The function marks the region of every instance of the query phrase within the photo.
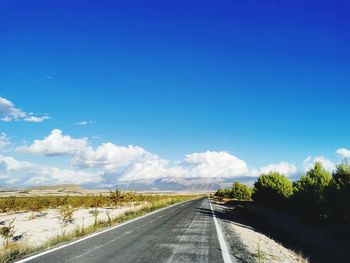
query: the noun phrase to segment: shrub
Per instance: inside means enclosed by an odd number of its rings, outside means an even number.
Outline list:
[[[214,195],[220,198],[230,198],[231,196],[231,190],[229,189],[218,189],[216,193]]]
[[[239,182],[235,182],[232,187],[231,194],[230,192],[230,197],[233,198],[240,200],[251,200],[252,190],[251,188],[250,188],[246,185]]]
[[[346,160],[337,166],[332,178],[330,182],[328,193],[330,212],[331,218],[342,226],[346,225],[350,227],[350,163]]]
[[[59,209],[60,218],[64,224],[71,223],[74,221],[73,214],[75,210],[71,205],[62,205]]]
[[[0,236],[5,240],[4,244],[4,248],[7,249],[9,245],[10,240],[14,237],[15,233],[14,229],[14,225],[13,224],[15,219],[13,219],[13,220],[9,222],[8,226],[4,226],[0,228]]]
[[[121,202],[123,201],[125,196],[124,195],[120,190],[116,189],[115,191],[110,191],[109,194],[109,198],[113,204],[117,205],[116,206]]]
[[[271,172],[267,174],[262,174],[255,183],[252,195],[252,199],[257,202],[276,207],[280,207],[285,204],[287,199],[292,195],[293,191],[292,182],[283,175],[276,172]]]

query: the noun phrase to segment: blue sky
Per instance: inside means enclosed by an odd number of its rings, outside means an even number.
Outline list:
[[[350,66],[350,3],[346,1],[100,1],[17,1],[1,0],[0,5],[0,97],[5,98],[27,113],[51,118],[40,123],[30,123],[23,121],[0,122],[0,130],[10,137],[12,148],[46,137],[56,128],[72,138],[89,137],[89,144],[95,147],[106,141],[123,146],[131,144],[139,146],[170,161],[182,160],[186,154],[210,151],[227,151],[245,161],[249,166],[260,167],[284,161],[300,166],[306,156],[323,156],[335,162],[340,160],[334,152],[339,148],[350,148],[349,131]],[[14,150],[11,157],[65,166],[70,165],[61,159],[27,155]],[[87,125],[72,125],[81,121],[92,121]]]

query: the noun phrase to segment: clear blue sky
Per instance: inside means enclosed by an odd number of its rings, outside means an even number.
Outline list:
[[[52,129],[58,128],[74,137],[101,135],[95,142],[110,141],[119,145],[139,145],[170,160],[181,160],[184,154],[209,150],[227,150],[255,166],[285,160],[299,163],[308,155],[322,155],[334,158],[334,150],[340,147],[349,147],[350,79],[350,1],[344,1],[100,1],[28,1],[0,0],[0,96],[10,100],[23,110],[49,115],[51,119],[39,124],[19,122],[0,123],[0,128],[18,143],[22,140],[31,141],[48,135]],[[84,126],[71,125],[82,120],[92,120],[92,124]]]

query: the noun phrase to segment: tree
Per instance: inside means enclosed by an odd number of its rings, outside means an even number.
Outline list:
[[[251,200],[252,190],[251,188],[250,188],[246,185],[239,182],[234,182],[232,188],[230,195],[232,199],[233,198],[240,200]]]
[[[293,184],[293,203],[296,209],[302,212],[305,217],[312,218],[318,218],[321,216],[325,216],[326,212],[326,190],[329,185],[331,178],[330,174],[325,170],[320,162],[315,162],[314,167],[307,171],[306,176],[301,176],[299,180]]]
[[[275,172],[271,172],[267,174],[262,174],[254,184],[252,199],[257,202],[267,205],[275,207],[281,207],[285,204],[287,199],[292,195],[293,191],[292,182],[282,174]]]
[[[220,198],[230,198],[231,196],[231,190],[229,189],[218,189],[216,193],[214,195]]]
[[[328,194],[329,202],[330,206],[330,212],[333,219],[334,220],[341,225],[350,227],[350,165],[348,161],[344,160],[341,164],[337,165],[336,170],[333,174],[333,176],[330,182]]]

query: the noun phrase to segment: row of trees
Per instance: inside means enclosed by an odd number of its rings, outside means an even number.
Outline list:
[[[313,168],[307,171],[306,175],[300,177],[298,181],[293,182],[283,175],[276,172],[271,172],[267,174],[262,174],[254,184],[254,188],[250,188],[238,182],[234,183],[232,189],[220,190],[215,194],[220,197],[231,198],[242,200],[247,200],[251,199],[256,202],[279,209],[288,209],[309,220],[332,222],[342,226],[350,227],[350,163],[346,160],[338,165],[332,175],[324,169],[321,163],[316,162]]]

